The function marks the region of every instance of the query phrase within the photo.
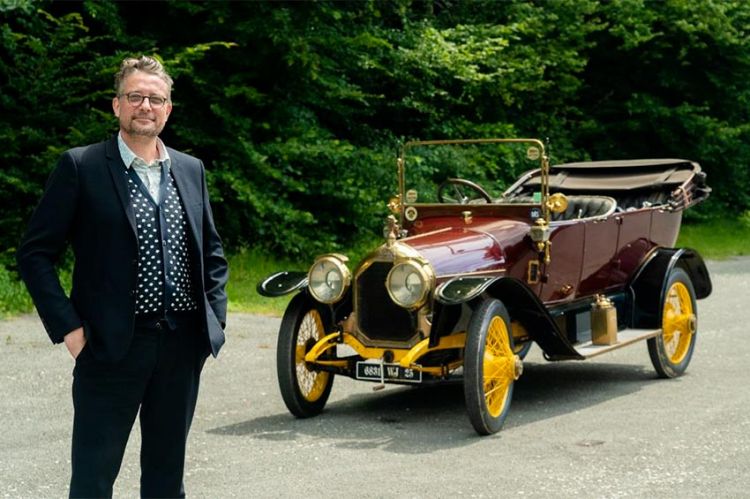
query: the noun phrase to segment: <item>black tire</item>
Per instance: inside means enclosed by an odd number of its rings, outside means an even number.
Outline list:
[[[691,360],[695,346],[697,333],[697,311],[694,287],[687,273],[682,268],[674,268],[670,273],[667,280],[665,297],[661,305],[662,315],[662,334],[648,340],[648,349],[652,364],[660,377],[665,378],[673,378],[683,374]]]
[[[481,436],[495,433],[501,429],[510,408],[515,379],[520,375],[522,365],[520,360],[513,352],[513,341],[510,318],[505,307],[499,300],[487,299],[475,310],[469,322],[464,355],[464,392],[467,411],[472,425]],[[494,372],[489,372],[489,368],[494,368]]]
[[[279,385],[282,397],[289,411],[298,418],[305,418],[317,415],[322,411],[330,394],[334,378],[334,373],[310,370],[305,363],[304,354],[326,333],[327,311],[305,293],[299,293],[291,300],[284,314],[279,331],[277,347],[277,372]]]

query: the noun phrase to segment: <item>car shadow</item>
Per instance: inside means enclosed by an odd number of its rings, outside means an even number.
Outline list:
[[[296,419],[288,413],[266,416],[208,430],[212,434],[231,436],[248,436],[252,438],[281,441],[291,441],[301,437],[330,439],[334,447],[354,449],[379,449],[400,454],[421,454],[443,449],[471,445],[479,441],[468,419],[464,403],[463,386],[460,382],[418,387],[390,387],[385,391],[359,393],[329,403],[320,415],[307,419]],[[615,398],[632,395],[657,379],[654,372],[644,366],[597,363],[567,362],[563,363],[525,363],[524,373],[515,385],[511,409],[502,431],[491,438],[500,438],[523,426],[577,411],[588,409]]]
[[[650,366],[581,362],[569,362],[524,364],[524,373],[515,385],[511,412],[505,424],[504,429],[515,428],[579,410],[586,409],[619,397],[632,395],[648,384],[659,381],[654,371]]]

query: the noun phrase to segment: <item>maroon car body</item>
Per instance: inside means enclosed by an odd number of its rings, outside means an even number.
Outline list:
[[[336,374],[379,383],[423,383],[462,377],[469,419],[480,435],[499,431],[510,406],[513,383],[522,373],[522,360],[532,343],[538,344],[547,360],[581,360],[641,341],[647,341],[652,363],[661,377],[674,377],[685,371],[692,355],[697,329],[695,300],[710,295],[711,282],[703,260],[694,250],[674,248],[684,210],[706,198],[710,192],[699,164],[682,159],[659,159],[573,163],[550,166],[543,143],[534,139],[487,139],[483,140],[414,142],[406,144],[398,160],[399,193],[389,205],[393,213],[383,230],[387,241],[350,271],[347,258],[336,254],[320,256],[308,273],[280,271],[259,284],[260,293],[274,297],[298,290],[281,324],[277,360],[281,393],[291,413],[304,418],[322,411]],[[410,186],[408,151],[414,147],[488,145],[528,146],[527,158],[538,162],[538,168],[528,171],[496,198],[470,178],[447,178],[427,195]]]

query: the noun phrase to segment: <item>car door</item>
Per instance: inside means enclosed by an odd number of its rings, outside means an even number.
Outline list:
[[[648,253],[656,244],[652,241],[650,235],[652,209],[640,209],[616,214],[614,218],[618,225],[618,235],[616,252],[613,259],[610,277],[612,286],[623,286],[641,264]]]
[[[580,283],[577,292],[577,296],[582,297],[601,292],[615,286],[619,283],[613,280],[614,257],[616,253],[620,223],[614,215],[609,217],[589,220],[584,223],[584,244]]]
[[[584,247],[585,229],[585,222],[580,220],[552,222],[550,226],[551,231],[550,238],[550,263],[545,266],[540,295],[540,299],[544,302],[561,302],[571,300],[575,297],[579,285]]]

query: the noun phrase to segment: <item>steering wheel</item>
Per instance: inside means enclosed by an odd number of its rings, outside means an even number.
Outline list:
[[[491,203],[492,199],[488,192],[476,183],[465,179],[455,178],[449,178],[440,184],[437,191],[437,195],[439,202],[443,203],[460,204],[476,204],[480,199],[487,203]]]

